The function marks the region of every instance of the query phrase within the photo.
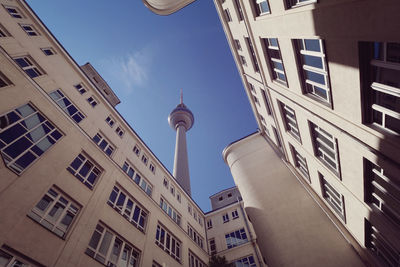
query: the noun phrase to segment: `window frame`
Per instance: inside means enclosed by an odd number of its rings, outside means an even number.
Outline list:
[[[139,173],[132,163],[127,159],[124,162],[123,166],[121,167],[124,172],[128,175],[134,183],[138,186],[150,197],[152,196],[153,186],[143,175]]]
[[[295,164],[294,167],[298,169],[302,176],[311,184],[311,180],[308,167],[307,161],[306,157],[304,157],[296,150],[294,146],[289,143],[292,154],[292,157]]]
[[[35,107],[31,102],[27,103],[7,111],[0,115],[0,154],[6,167],[19,176],[30,167],[60,140],[65,134],[58,129],[39,109]],[[25,160],[30,161],[28,164]]]
[[[224,213],[222,217],[223,221],[223,223],[228,223],[230,221],[229,216],[229,214],[228,213]]]
[[[47,56],[49,56],[57,54],[53,48],[49,47],[44,47],[46,48],[40,48],[43,53]],[[50,53],[45,52],[47,51],[50,51]]]
[[[19,24],[22,29],[27,35],[31,37],[34,36],[40,36],[40,34],[38,30],[31,24],[20,24],[22,23]]]
[[[106,138],[104,134],[99,132],[97,132],[95,136],[92,139],[92,140],[107,156],[112,157],[113,154],[115,153],[116,149],[115,145],[110,142],[108,138]]]
[[[282,102],[278,101],[279,103],[280,108],[281,112],[281,117],[285,127],[285,131],[289,133],[296,140],[301,144],[302,144],[301,136],[297,121],[296,113],[295,110],[286,104]],[[291,114],[292,116],[288,115]]]
[[[14,62],[32,79],[43,75],[46,74],[43,70],[35,61],[30,55],[25,55],[21,56],[13,57]],[[22,62],[19,62],[19,60],[23,60],[24,62],[23,64],[25,65],[26,63],[26,66],[21,66]]]
[[[76,221],[82,206],[55,186],[52,186],[41,198],[39,202],[28,212],[27,216],[39,224],[59,237],[65,240],[73,225]],[[67,215],[72,216],[71,220],[64,230],[60,227]],[[42,202],[43,199],[51,201],[47,205],[43,211],[37,206],[44,202]],[[54,213],[54,216],[50,214],[57,205],[57,208],[64,206],[61,213],[57,214],[59,209]],[[55,220],[51,219],[56,215],[59,216]]]
[[[90,95],[90,97],[86,99],[90,106],[93,108],[98,105],[98,102],[96,98],[92,95],[91,97]]]
[[[3,5],[3,6],[9,15],[14,18],[20,19],[24,19],[25,17],[23,13],[22,13],[18,7],[14,6],[7,5]],[[14,12],[13,12],[9,9],[12,9],[16,11]]]
[[[92,159],[85,153],[82,150],[73,160],[67,168],[67,170],[81,182],[91,190],[93,190],[103,171],[101,167]],[[78,162],[78,161],[82,161],[81,162],[77,168],[77,169],[71,165]],[[83,176],[82,171],[83,167],[85,167],[84,172],[86,168],[87,169],[87,173]],[[94,182],[89,181],[89,178],[94,180],[92,181]],[[88,165],[91,166],[89,169],[87,167]],[[85,164],[88,163],[87,165]]]
[[[174,259],[180,263],[182,262],[182,242],[177,238],[165,227],[164,227],[159,221],[157,225],[155,243],[164,251],[168,254]],[[167,241],[169,241],[168,243],[167,245]]]
[[[159,206],[177,225],[181,227],[182,223],[182,216],[167,200],[166,202],[166,198],[161,195],[160,198]]]
[[[5,27],[0,23],[0,38],[11,37],[11,35]]]
[[[340,193],[335,187],[330,184],[320,172],[318,172],[321,188],[322,197],[328,205],[341,220],[345,223],[346,223],[346,217],[345,202],[343,194]]]
[[[225,235],[225,239],[227,247],[227,249],[231,249],[239,246],[248,242],[249,242],[249,240],[247,236],[247,234],[244,228],[240,228],[240,229],[235,230],[226,234]]]
[[[312,4],[314,4],[318,3],[318,0],[304,0],[306,1],[298,0],[287,0],[285,1],[286,7],[286,9],[289,9],[301,7]],[[297,3],[292,3],[294,1]]]
[[[285,64],[284,64],[281,52],[278,38],[262,38],[263,46],[265,53],[265,59],[267,64],[270,68],[270,72],[272,75],[272,80],[277,82],[280,84],[285,85],[283,86],[288,87],[287,75],[286,76]],[[282,65],[283,70],[276,68],[274,63]],[[271,51],[273,50],[279,57],[280,58],[273,57]],[[282,75],[283,77],[285,79],[282,79]],[[276,40],[274,41],[271,40]],[[276,41],[276,46],[275,44]]]
[[[325,41],[322,39],[309,38],[311,39],[291,39],[296,52],[296,56],[298,64],[297,65],[299,71],[299,75],[302,84],[303,94],[310,97],[315,100],[333,109],[332,90],[331,86],[329,69],[326,50]],[[322,68],[320,68],[306,64],[302,56],[307,57],[312,57],[321,59]],[[309,72],[310,74],[322,76],[324,80],[324,84],[314,81],[306,78],[306,72]],[[320,51],[314,51],[311,49],[307,49],[306,41],[318,41]],[[315,88],[319,88],[326,94],[326,98],[325,98],[318,94]]]
[[[50,98],[71,118],[71,119],[77,123],[80,123],[84,118],[85,120],[86,116],[65,94],[61,89],[57,89],[49,93]],[[76,110],[74,113],[70,114],[70,108],[72,108]],[[66,103],[70,102],[69,103],[69,104]]]
[[[0,71],[0,88],[4,88],[14,85],[3,72]]]
[[[74,87],[81,95],[85,94],[87,91],[88,93],[88,91],[85,86],[81,83],[77,83],[79,84],[75,84]]]

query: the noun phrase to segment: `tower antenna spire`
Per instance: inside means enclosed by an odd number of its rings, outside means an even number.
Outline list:
[[[183,90],[181,87],[180,98],[180,104],[183,104]]]

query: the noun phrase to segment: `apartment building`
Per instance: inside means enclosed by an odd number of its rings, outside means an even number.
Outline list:
[[[266,266],[258,247],[257,242],[257,237],[251,222],[249,221],[246,213],[243,207],[243,202],[239,191],[236,186],[221,191],[211,196],[210,199],[212,207],[212,211],[205,213],[205,218],[207,230],[207,235],[209,250],[210,254],[226,258],[227,261],[236,265],[233,266],[240,266],[257,267]]]
[[[107,84],[90,64],[78,65],[24,1],[14,0],[0,0],[0,154],[0,266],[103,266],[197,266],[196,262],[208,263],[209,258],[203,212],[119,113],[114,108],[120,101]],[[196,240],[192,235],[196,231]]]
[[[360,266],[364,264],[374,266],[398,266],[400,262],[400,165],[399,124],[400,68],[399,1],[309,0],[214,0],[223,27],[259,127],[259,132],[232,143],[224,150],[224,158],[231,169],[235,181],[242,195],[245,209],[251,220],[258,238],[260,249],[269,266]]]

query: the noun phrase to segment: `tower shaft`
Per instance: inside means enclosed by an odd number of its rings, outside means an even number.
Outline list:
[[[176,178],[178,182],[189,195],[191,195],[190,178],[189,173],[188,156],[187,152],[186,135],[186,127],[182,124],[178,124],[176,131],[176,141],[175,152],[174,163],[173,174],[175,178]]]

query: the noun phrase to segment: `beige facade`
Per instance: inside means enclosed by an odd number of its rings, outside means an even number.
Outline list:
[[[0,163],[0,265],[11,266],[19,261],[35,266],[194,266],[189,261],[189,254],[205,263],[209,261],[203,212],[197,205],[117,111],[96,85],[91,77],[77,65],[24,1],[4,1],[0,1],[0,148],[2,159]],[[188,225],[195,230],[203,241],[196,240],[188,233]]]
[[[228,262],[233,262],[238,266],[261,267],[266,266],[258,247],[257,241],[257,237],[251,222],[250,222],[243,206],[243,202],[237,187],[233,187],[214,194],[210,198],[212,205],[212,211],[207,213],[205,218],[207,230],[207,235],[209,250],[211,255],[216,255],[221,257],[225,257]]]
[[[261,132],[232,144],[224,151],[224,157],[231,170],[257,234],[261,251],[270,266],[302,266],[335,265],[338,259],[345,261],[341,265],[354,266],[356,252],[365,263],[375,266],[395,266],[399,265],[400,237],[399,141],[399,123],[400,62],[398,58],[400,43],[398,32],[400,21],[397,15],[400,10],[399,1],[357,1],[337,0],[321,1],[214,0],[215,4],[259,127]],[[310,210],[301,205],[310,202],[311,195],[341,233],[334,231],[319,214],[314,221],[307,218],[309,213],[317,214],[316,205]],[[334,239],[330,250],[323,245],[325,241],[314,237],[318,234]],[[320,250],[326,249],[323,259],[313,252],[317,244]],[[290,221],[291,216],[303,222],[294,228]],[[354,249],[338,250],[346,240]],[[319,233],[315,232],[320,222],[324,227]],[[327,262],[331,253],[338,256]],[[305,245],[301,240],[309,240]]]

